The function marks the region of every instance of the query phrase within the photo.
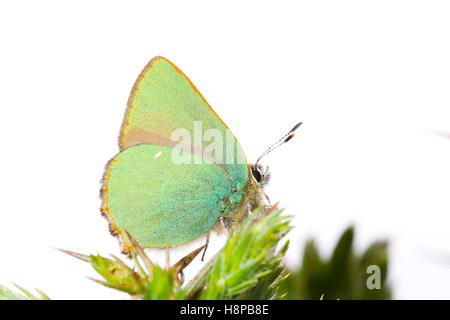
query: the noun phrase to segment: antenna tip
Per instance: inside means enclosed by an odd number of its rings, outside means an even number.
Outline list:
[[[291,130],[291,132],[295,131],[301,124],[302,126],[302,122],[300,122],[296,124]]]

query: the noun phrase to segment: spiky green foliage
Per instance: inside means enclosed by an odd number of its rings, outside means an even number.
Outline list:
[[[200,273],[201,277],[196,278],[186,287],[189,292],[198,292],[198,299],[278,299],[281,294],[277,288],[284,275],[281,262],[287,250],[288,242],[286,242],[280,250],[276,250],[278,243],[291,229],[289,225],[290,217],[281,215],[281,210],[276,209],[263,215],[259,209],[248,217],[240,228],[234,229],[229,236],[225,246]]]
[[[183,270],[205,247],[199,247],[166,270],[153,263],[134,239],[128,235],[134,250],[131,255],[133,260],[133,266],[114,256],[107,258],[100,255],[84,255],[64,250],[60,250],[90,264],[103,279],[92,279],[93,281],[110,288],[128,293],[134,299],[154,300],[163,299],[230,299],[320,299],[323,295],[324,299],[391,299],[391,289],[386,280],[388,264],[387,242],[374,242],[363,254],[356,254],[353,249],[354,230],[351,226],[342,235],[329,259],[322,258],[314,241],[306,242],[302,264],[298,270],[292,271],[290,275],[281,262],[288,248],[288,241],[280,245],[280,241],[290,230],[290,217],[281,215],[281,210],[273,208],[268,211],[257,210],[246,219],[242,225],[231,232],[223,249],[210,259],[190,282],[183,284]],[[46,295],[38,290],[36,296],[16,284],[19,293],[0,285],[0,299],[49,299]],[[366,268],[370,265],[378,265],[381,270],[381,289],[369,290],[366,285],[368,276]]]
[[[16,284],[13,285],[21,292],[16,292],[8,288],[1,285],[0,286],[0,300],[49,300],[49,298],[46,294],[41,291],[37,289],[35,289],[37,293],[37,297],[25,289],[20,286]]]
[[[290,217],[281,215],[282,211],[274,207],[265,213],[260,209],[256,210],[245,220],[243,224],[231,232],[223,249],[218,252],[199,272],[189,283],[183,285],[182,281],[184,268],[202,251],[203,247],[199,248],[186,256],[166,270],[154,264],[132,237],[128,235],[134,249],[132,256],[136,268],[129,266],[117,257],[107,258],[98,255],[85,255],[63,250],[62,251],[91,264],[94,269],[102,276],[103,280],[93,280],[107,287],[126,292],[136,299],[277,299],[281,297],[279,286],[280,281],[286,277],[282,261],[288,247],[288,241],[277,251],[278,242],[292,229],[289,225]]]
[[[349,227],[342,235],[337,244],[332,255],[329,259],[323,259],[319,254],[318,248],[313,240],[309,240],[305,245],[302,264],[298,270],[292,271],[290,275],[283,284],[284,289],[288,293],[285,299],[319,299],[323,296],[324,299],[391,299],[392,295],[390,286],[386,280],[388,269],[388,262],[387,241],[382,241],[376,242],[369,246],[367,250],[361,254],[356,254],[353,249],[354,227]],[[381,273],[381,289],[368,289],[366,282],[370,274],[366,273],[369,265],[376,265],[380,267]]]

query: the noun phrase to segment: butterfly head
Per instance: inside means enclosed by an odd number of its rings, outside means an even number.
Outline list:
[[[263,187],[268,183],[270,179],[270,175],[269,168],[268,166],[264,166],[260,164],[253,164],[255,165],[251,165],[251,171],[252,177],[257,184],[262,187]]]

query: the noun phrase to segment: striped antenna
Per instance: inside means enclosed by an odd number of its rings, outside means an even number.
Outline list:
[[[266,150],[256,161],[255,163],[255,167],[257,167],[258,164],[261,159],[271,152],[277,148],[290,140],[295,136],[294,132],[302,123],[303,122],[299,122],[286,134],[280,139]]]

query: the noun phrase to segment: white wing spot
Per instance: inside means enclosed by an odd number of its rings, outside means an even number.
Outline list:
[[[160,157],[162,154],[162,152],[160,151],[154,156],[155,158],[155,159]]]

